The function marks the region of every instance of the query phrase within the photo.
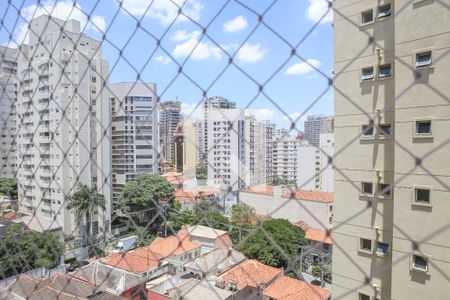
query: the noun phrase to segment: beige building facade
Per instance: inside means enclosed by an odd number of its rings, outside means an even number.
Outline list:
[[[449,189],[450,183],[450,146],[448,142],[450,123],[450,85],[447,80],[450,76],[450,42],[448,1],[351,1],[334,1],[335,63],[335,191],[333,270],[333,298],[358,300],[387,299],[446,299],[450,293],[448,277],[450,273]]]

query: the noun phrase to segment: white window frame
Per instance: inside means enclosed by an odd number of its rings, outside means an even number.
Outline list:
[[[377,130],[378,128],[378,133],[379,137],[384,138],[388,138],[392,137],[393,133],[393,125],[391,124],[379,124]],[[382,129],[380,128],[383,126],[389,126],[390,128],[389,134],[388,135],[384,134],[383,133]]]
[[[370,238],[363,237],[359,237],[358,242],[358,251],[367,254],[372,254],[374,250],[374,240]],[[370,250],[363,248],[362,249],[362,244],[363,240],[366,240],[371,242],[371,246]]]
[[[361,25],[366,25],[374,23],[375,17],[374,13],[374,9],[368,9],[361,12],[361,17],[360,21]],[[372,13],[372,20],[367,22],[364,22],[364,15],[368,13]]]
[[[365,292],[361,291],[358,291],[356,300],[361,300],[361,296],[365,296],[369,297],[369,300],[372,300],[373,298],[374,297],[370,295]]]
[[[417,119],[416,121],[415,119],[413,124],[414,124],[413,128],[414,132],[414,137],[417,138],[428,138],[432,137],[433,131],[433,121],[430,119]],[[424,122],[430,123],[430,129],[429,133],[418,133],[417,131],[418,127],[418,123],[426,123]]]
[[[375,128],[373,124],[362,124],[361,127],[361,139],[373,139],[375,136]],[[372,134],[370,135],[365,134],[366,129],[364,127],[366,126],[371,126],[372,128]]]
[[[431,207],[432,205],[432,192],[430,187],[418,186],[414,186],[412,189],[412,205],[419,206]],[[430,201],[426,202],[417,201],[417,191],[419,190],[428,190],[429,192],[429,200]]]
[[[361,195],[368,196],[373,196],[374,194],[374,183],[369,181],[363,181],[359,184],[361,184]],[[364,184],[371,184],[372,186],[372,193],[366,193],[363,188]]]
[[[377,256],[386,257],[390,255],[391,247],[390,243],[389,243],[382,241],[376,241],[375,243],[374,252]],[[383,252],[379,252],[378,249],[378,244],[380,243],[387,244],[388,246],[388,250],[386,254]]]
[[[384,19],[391,16],[392,14],[392,4],[390,3],[385,3],[387,4],[380,5],[377,9],[377,19]],[[380,15],[380,8],[383,8],[388,7],[389,5],[389,13],[387,14]]]
[[[379,182],[377,185],[377,196],[378,198],[387,199],[391,199],[392,197],[392,192],[393,192],[392,188],[393,188],[391,183]],[[386,194],[382,193],[381,185],[389,185],[390,191],[389,195],[384,195]]]
[[[378,66],[378,70],[377,75],[378,79],[382,79],[391,78],[393,75],[393,64],[391,63],[387,63]],[[381,69],[389,66],[390,67],[390,71],[389,75],[381,75]]]
[[[428,273],[429,273],[430,257],[426,255],[419,253],[413,253],[411,256],[411,270],[419,272]],[[415,265],[415,257],[420,257],[425,259],[427,263],[426,265],[426,269],[418,268]]]
[[[418,68],[428,67],[428,66],[432,65],[432,52],[431,50],[427,50],[427,51],[416,52],[415,55],[415,67]],[[418,58],[422,55],[427,55],[429,54],[430,56],[430,60],[425,63],[418,63]]]
[[[373,66],[369,66],[367,67],[363,67],[361,70],[361,81],[365,82],[366,81],[370,81],[375,79],[375,68]],[[364,76],[364,72],[365,70],[369,70],[370,68],[372,71],[372,75],[370,77],[366,76]]]

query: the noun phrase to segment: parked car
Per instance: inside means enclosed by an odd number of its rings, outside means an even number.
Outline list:
[[[71,272],[81,267],[88,265],[90,263],[87,261],[74,261],[76,262],[72,262],[69,266],[67,270],[70,272]]]

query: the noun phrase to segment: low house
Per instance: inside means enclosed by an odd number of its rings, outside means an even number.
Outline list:
[[[218,189],[205,186],[198,186],[200,187],[188,188],[182,188],[175,191],[174,195],[177,202],[180,203],[182,210],[195,210],[198,205],[203,197],[211,198],[215,198],[221,191]]]
[[[279,218],[286,219],[293,223],[304,221],[312,227],[317,228],[332,229],[333,206],[334,194],[326,192],[302,190],[292,186],[281,186],[259,185],[245,189],[239,193],[239,201],[255,208],[256,214],[263,215],[273,218]]]
[[[267,287],[263,292],[264,300],[326,300],[330,299],[331,293],[327,290],[317,286],[309,284],[304,281],[285,276],[281,276],[275,280],[272,284]]]
[[[201,244],[204,249],[203,250],[209,251],[219,247],[230,248],[232,247],[232,242],[231,238],[228,233],[228,232],[201,225],[195,225],[191,226],[188,226],[181,229],[178,234],[188,236],[191,241]]]
[[[168,291],[168,295],[173,299],[194,300],[202,299],[215,300],[229,300],[233,299],[233,292],[228,290],[216,287],[213,283],[203,280],[201,281],[197,279],[192,278],[173,289]]]
[[[99,261],[88,265],[74,271],[70,275],[74,277],[96,285],[103,290],[108,290],[117,292],[125,298],[135,300],[141,299],[141,295],[145,295],[147,292],[145,289],[145,283],[148,279],[137,274],[123,270],[123,269],[105,264]]]
[[[217,287],[230,290],[234,292],[233,299],[238,300],[242,299],[253,300],[261,299],[263,291],[279,277],[283,276],[283,269],[275,268],[264,264],[256,260],[247,259],[219,275],[216,284]]]
[[[184,265],[184,270],[189,273],[194,275],[194,277],[200,279],[209,278],[215,276],[247,259],[243,254],[233,249],[229,248],[218,248],[204,254],[192,261]]]
[[[31,300],[54,299],[68,300],[72,299],[85,300],[124,300],[126,299],[116,293],[109,291],[107,291],[94,284],[86,282],[68,275],[63,275],[57,274],[47,278],[37,279],[27,275],[22,274],[6,288],[0,290],[0,299],[9,300]]]
[[[150,278],[156,277],[167,271],[168,272],[175,273],[181,270],[182,265],[200,255],[201,245],[192,241],[184,234],[180,233],[175,236],[171,236],[163,238],[158,237],[148,246],[142,247],[123,253],[114,253],[109,255],[103,262],[103,263]]]

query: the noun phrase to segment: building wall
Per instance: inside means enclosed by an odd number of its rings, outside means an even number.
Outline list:
[[[297,164],[299,141],[294,137],[282,135],[273,142],[273,156],[272,154],[273,175],[285,180],[296,183],[297,181]]]
[[[255,208],[256,214],[267,215],[276,218],[286,219],[293,223],[303,221],[311,227],[317,229],[332,229],[332,224],[330,221],[332,211],[330,209],[331,203],[312,201],[291,199],[278,196],[263,195],[254,193],[240,192],[239,197],[239,201]]]
[[[334,3],[336,9],[334,26],[335,36],[335,84],[339,92],[335,92],[335,147],[340,153],[335,159],[335,229],[333,235],[335,246],[333,252],[333,296],[342,299],[355,299],[359,292],[382,299],[416,299],[425,297],[444,299],[450,292],[446,275],[450,272],[448,250],[450,239],[447,230],[442,230],[448,223],[448,217],[444,216],[444,211],[448,211],[448,189],[441,188],[449,185],[449,172],[447,167],[449,160],[447,144],[450,112],[449,103],[450,87],[445,80],[450,74],[450,59],[447,53],[450,46],[450,35],[448,31],[448,11],[435,1],[412,1],[400,0],[391,3],[393,16],[382,19],[375,18],[375,22],[361,26],[361,13],[372,8],[376,17],[377,6],[389,3],[388,1],[342,1]],[[360,237],[391,244],[388,257],[381,257],[373,253],[368,254],[357,251]],[[361,196],[361,181],[393,184],[391,195],[388,199],[378,196]],[[374,118],[375,127],[381,124],[392,124],[393,136],[385,138],[376,133],[372,138],[355,138],[361,135],[362,125],[368,123],[368,117]],[[393,73],[390,78],[361,81],[362,67],[383,65],[391,62]],[[414,137],[415,121],[421,119],[432,120],[432,137],[418,138]],[[430,189],[432,206],[420,206],[414,204],[414,188],[419,186]],[[433,63],[432,67],[415,68],[415,53],[431,49]],[[427,273],[412,269],[412,255],[418,253],[429,258],[429,268]],[[427,153],[431,153],[422,162],[424,168],[416,167],[416,157],[422,158]],[[374,37],[374,43],[368,45],[368,36]],[[443,148],[433,152],[440,144]],[[372,201],[374,205],[368,207],[368,201]],[[413,247],[413,241],[417,242],[418,247]]]
[[[16,104],[17,98],[16,94],[17,90],[17,67],[18,49],[9,48],[0,46],[0,131],[0,178],[15,178],[17,169],[16,160],[17,162],[17,152],[15,140],[15,135],[17,131]]]
[[[65,209],[64,201],[78,183],[90,185],[95,184],[107,200],[106,211],[92,214],[94,229],[97,223],[99,230],[110,228],[111,200],[110,118],[109,114],[110,110],[107,92],[103,87],[103,78],[107,78],[109,70],[108,63],[101,58],[102,51],[100,43],[80,33],[80,23],[74,20],[64,21],[46,16],[41,16],[29,22],[32,29],[29,45],[22,45],[22,51],[18,61],[19,79],[26,83],[18,90],[18,99],[17,112],[22,118],[18,131],[17,143],[20,154],[18,158],[19,202],[19,211],[29,214],[35,214],[34,221],[35,229],[40,231],[56,226],[62,226],[65,234],[77,236],[81,233],[72,213]],[[43,44],[38,44],[38,38],[42,38]],[[75,41],[79,44],[73,51]],[[65,65],[64,72],[60,64]],[[64,24],[64,31],[59,30]],[[50,59],[49,48],[52,54]]]
[[[267,152],[266,137],[267,133],[266,128],[266,122],[256,120],[254,116],[246,116],[245,121],[245,130],[244,128],[245,136],[245,169],[244,178],[246,186],[253,186],[263,184],[265,184],[267,179],[266,172],[267,168],[266,167]]]
[[[177,127],[179,122],[182,121],[181,114],[181,102],[177,101],[167,101],[160,104],[160,138],[161,154],[164,159],[170,162],[174,162],[174,133]]]
[[[304,124],[305,128],[304,136],[310,145],[315,146],[319,146],[320,140],[320,135],[326,133],[332,133],[334,128],[333,120],[333,116],[308,116]]]
[[[125,184],[129,181],[135,179],[137,175],[147,173],[158,173],[158,152],[159,146],[158,131],[158,113],[156,101],[156,84],[152,83],[117,83],[109,85],[111,106],[112,150],[113,182],[113,196],[116,200],[122,191]]]

